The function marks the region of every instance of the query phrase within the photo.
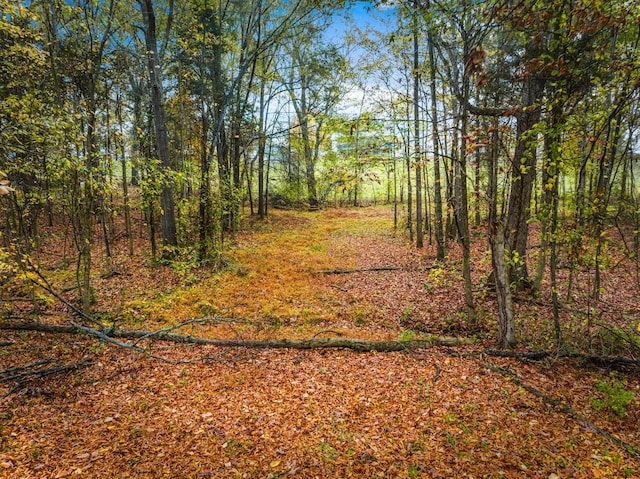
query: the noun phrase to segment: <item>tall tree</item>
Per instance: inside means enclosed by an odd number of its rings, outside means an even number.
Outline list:
[[[289,65],[280,67],[289,71],[288,76],[283,76],[283,82],[288,91],[295,113],[300,136],[307,191],[307,199],[310,206],[314,207],[319,205],[317,188],[316,167],[319,157],[319,153],[324,134],[323,127],[326,120],[342,96],[345,80],[348,74],[346,60],[339,52],[335,46],[322,44],[317,30],[314,34],[297,36],[295,44],[291,43],[287,49]]]
[[[435,59],[435,35],[429,30],[427,38],[428,43],[430,78],[429,84],[430,92],[431,132],[433,148],[434,182],[434,192],[435,212],[434,216],[435,232],[437,248],[437,260],[444,261],[446,254],[446,246],[443,225],[443,206],[441,184],[441,174],[440,141],[438,117],[438,105],[436,89],[436,71],[437,67]]]
[[[176,229],[174,194],[170,175],[173,165],[170,157],[169,144],[165,108],[163,95],[162,70],[162,63],[160,59],[163,52],[158,50],[156,18],[153,0],[137,0],[142,12],[147,60],[147,68],[154,123],[157,153],[162,169],[163,177],[160,197],[161,195],[162,218],[161,222],[164,245],[175,248],[178,244]],[[171,1],[167,18],[166,35],[170,32],[173,13],[173,1]]]
[[[418,2],[415,0],[413,5],[412,18],[413,54],[413,110],[414,132],[414,155],[416,182],[416,245],[419,249],[423,247],[423,217],[422,194],[422,158],[421,147],[420,124],[420,60],[419,55]]]

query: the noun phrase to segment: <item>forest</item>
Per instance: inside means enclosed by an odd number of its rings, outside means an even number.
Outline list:
[[[116,477],[379,478],[640,478],[640,4],[631,0],[103,0],[0,0],[0,478]]]

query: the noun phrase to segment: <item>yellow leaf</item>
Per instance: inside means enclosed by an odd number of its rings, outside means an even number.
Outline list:
[[[270,463],[270,467],[273,468],[277,468],[281,463],[281,461],[279,460],[275,460]]]

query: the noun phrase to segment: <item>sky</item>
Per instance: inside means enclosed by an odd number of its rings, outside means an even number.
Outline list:
[[[369,29],[380,31],[387,31],[395,13],[394,8],[384,7],[375,7],[373,2],[369,1],[351,1],[346,13],[336,13],[330,26],[324,35],[327,41],[343,44],[346,33],[354,33],[359,30],[363,32]],[[362,102],[365,92],[360,88],[352,88],[347,94],[339,107],[339,112],[352,117],[358,116],[363,108],[367,109],[366,101]],[[349,51],[350,60],[354,63],[364,54],[363,50],[356,47]]]
[[[379,29],[385,28],[384,21],[386,19],[392,18],[394,14],[394,10],[388,7],[374,7],[374,3],[369,1],[358,1],[351,2],[347,10],[350,20],[347,20],[343,14],[336,14],[331,25],[327,31],[326,36],[328,40],[336,39],[344,35],[345,32],[351,30],[353,26],[351,22],[355,23],[355,26],[361,30],[365,30],[370,26]]]

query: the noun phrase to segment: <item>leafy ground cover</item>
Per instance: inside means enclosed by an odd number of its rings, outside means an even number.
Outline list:
[[[491,265],[480,231],[474,243],[474,280],[481,321],[472,330],[464,323],[461,273],[455,248],[447,264],[436,264],[433,248],[413,249],[401,232],[393,230],[388,208],[364,208],[301,213],[274,212],[268,222],[247,226],[224,257],[225,268],[196,267],[188,256],[165,266],[152,265],[144,255],[113,257],[112,264],[120,274],[95,278],[97,315],[124,328],[159,329],[194,318],[211,317],[212,321],[188,325],[179,331],[204,337],[254,339],[344,336],[378,340],[412,339],[431,334],[473,336],[477,345],[390,353],[359,353],[341,350],[280,350],[228,349],[154,343],[154,353],[183,363],[171,364],[87,338],[2,330],[0,340],[12,343],[0,348],[0,370],[43,361],[40,367],[71,364],[89,357],[90,365],[31,382],[13,392],[11,381],[2,383],[0,417],[0,476],[13,478],[46,477],[266,477],[543,478],[640,477],[640,462],[635,454],[640,443],[640,381],[636,369],[622,370],[554,357],[534,362],[487,356],[482,350],[493,345],[495,322],[491,293],[480,286]],[[607,271],[597,321],[607,321],[613,332],[621,320],[634,321],[633,287],[620,288],[634,277],[610,252],[612,267]],[[551,311],[544,293],[538,299],[517,303],[519,332],[531,349],[546,347]],[[574,302],[562,313],[567,337],[582,335],[588,343],[602,340],[578,311],[588,311],[588,271],[577,276]],[[62,323],[68,320],[60,304],[49,304],[41,321]],[[72,276],[53,269],[59,290],[72,287]],[[383,266],[397,269],[329,274],[320,271],[340,269],[366,270]],[[603,430],[629,446],[630,451],[603,435]]]

